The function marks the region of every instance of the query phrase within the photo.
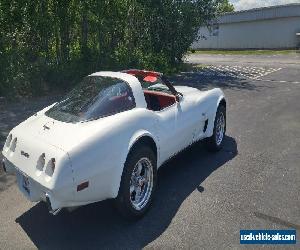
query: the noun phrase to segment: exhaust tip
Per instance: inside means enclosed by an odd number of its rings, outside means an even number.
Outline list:
[[[53,215],[57,215],[62,209],[63,208],[54,209],[52,208],[50,199],[48,194],[46,194],[46,201],[47,207],[49,211],[49,213]]]
[[[49,212],[53,215],[57,215],[62,209],[63,208],[58,208],[58,209],[50,211]]]

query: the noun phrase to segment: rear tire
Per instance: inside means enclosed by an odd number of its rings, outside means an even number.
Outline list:
[[[205,145],[208,150],[214,152],[220,151],[223,145],[225,136],[226,128],[226,110],[225,106],[221,105],[220,105],[217,110],[215,119],[214,123],[213,134],[211,137],[205,139],[204,142]]]
[[[147,211],[151,205],[157,182],[157,174],[156,157],[154,153],[151,148],[143,145],[135,148],[129,153],[126,161],[123,172],[118,195],[115,200],[115,204],[119,212],[125,217],[131,219],[137,219],[143,216]]]

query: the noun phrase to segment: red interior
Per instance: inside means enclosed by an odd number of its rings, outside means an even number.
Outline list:
[[[126,92],[119,96],[114,96],[108,99],[110,100],[102,105],[105,105],[105,109],[107,113],[114,113],[119,111],[117,110],[125,110],[129,107],[133,105],[133,102],[128,99],[128,93]]]
[[[129,70],[122,71],[128,74],[130,74],[136,76],[140,76],[145,77],[150,76],[157,77],[161,75],[161,73],[153,71],[142,70],[133,69]]]
[[[151,75],[147,76],[143,79],[143,81],[148,82],[149,82],[153,83],[157,81],[159,79],[155,76],[149,76]]]
[[[144,93],[147,104],[148,109],[155,110],[155,111],[164,109],[165,108],[169,106],[170,106],[176,102],[176,100],[175,96],[166,93],[153,91],[148,90],[144,90]],[[151,105],[151,100],[153,100],[154,99],[158,102],[159,106],[154,108],[152,104]]]

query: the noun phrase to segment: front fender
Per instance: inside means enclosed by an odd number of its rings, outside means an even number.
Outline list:
[[[209,121],[206,133],[205,134],[206,136],[204,137],[209,137],[213,135],[214,123],[216,115],[216,113],[221,101],[224,99],[226,101],[225,96],[222,90],[218,88],[212,90],[212,102],[210,107],[209,116],[208,114]]]

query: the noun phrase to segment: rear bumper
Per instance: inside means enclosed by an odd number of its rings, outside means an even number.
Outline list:
[[[11,174],[15,174],[17,179],[17,184],[19,189],[27,199],[33,202],[37,202],[42,201],[46,202],[50,213],[55,214],[57,214],[64,205],[62,201],[58,200],[54,193],[50,190],[43,186],[39,183],[34,180],[29,176],[24,173],[14,165],[5,158],[2,161],[2,167],[6,173]]]

